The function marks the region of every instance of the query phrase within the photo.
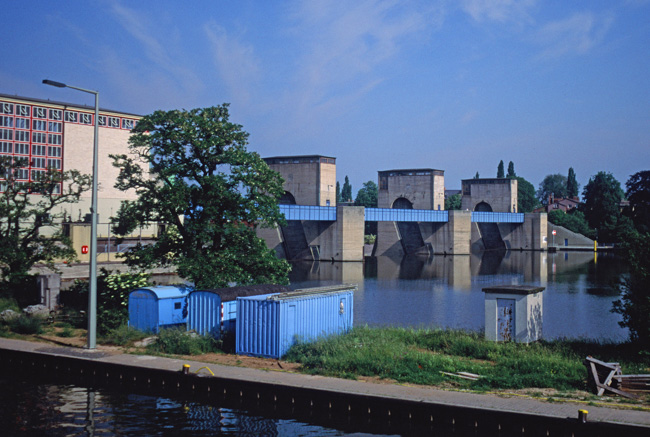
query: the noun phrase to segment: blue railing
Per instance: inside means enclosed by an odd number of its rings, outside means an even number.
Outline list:
[[[365,221],[369,221],[408,222],[448,222],[448,211],[426,210],[402,209],[374,208],[365,208]]]
[[[365,208],[365,221],[382,222],[431,222],[446,223],[449,219],[449,211],[377,208]],[[284,214],[286,220],[321,221],[336,221],[337,217],[336,212],[336,207],[293,205],[280,205],[280,212]],[[524,213],[486,212],[471,212],[471,221],[475,223],[524,223]]]
[[[478,223],[524,223],[524,214],[522,213],[491,212],[480,212],[474,211],[472,213],[471,222]]]

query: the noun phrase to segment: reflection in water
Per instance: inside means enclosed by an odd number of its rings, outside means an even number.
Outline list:
[[[358,284],[359,291],[355,294],[354,313],[355,324],[362,325],[456,328],[483,332],[485,321],[483,287],[491,285],[538,285],[547,288],[543,293],[543,322],[545,339],[562,337],[620,341],[627,339],[627,331],[618,325],[620,316],[611,312],[612,303],[619,296],[615,285],[626,269],[620,259],[608,253],[574,252],[547,253],[539,252],[490,251],[468,255],[394,258],[388,257],[366,258],[365,263],[294,263],[290,277],[292,289],[346,282]]]

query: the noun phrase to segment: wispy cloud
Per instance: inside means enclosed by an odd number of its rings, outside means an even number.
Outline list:
[[[203,27],[211,46],[213,60],[221,79],[226,83],[233,98],[241,103],[248,103],[250,99],[250,89],[259,78],[261,69],[259,62],[255,55],[255,51],[252,45],[243,42],[235,36],[229,35],[225,28],[212,21]]]
[[[582,13],[577,13],[568,18],[546,24],[537,33],[534,39],[537,44],[541,45],[543,49],[538,58],[543,59],[557,58],[563,56],[576,54],[581,55],[587,53],[596,46],[603,40],[613,21],[613,16],[606,14],[598,16],[590,12],[584,12]]]
[[[461,7],[467,13],[477,22],[494,21],[502,23],[511,22],[519,24],[527,23],[533,21],[530,13],[531,9],[536,5],[536,0],[462,0]]]

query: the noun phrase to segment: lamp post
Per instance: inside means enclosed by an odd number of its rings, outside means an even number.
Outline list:
[[[87,349],[96,349],[97,305],[97,224],[98,220],[97,209],[98,173],[98,100],[99,92],[77,87],[54,81],[45,79],[41,83],[61,88],[69,88],[95,95],[94,135],[93,154],[92,187],[91,214],[91,231],[90,254],[89,283],[88,314],[88,324]]]

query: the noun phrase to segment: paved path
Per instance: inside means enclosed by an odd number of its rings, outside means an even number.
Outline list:
[[[190,364],[190,370],[195,371],[204,366],[209,367],[217,376],[237,381],[261,382],[286,386],[401,399],[485,410],[530,414],[544,417],[563,418],[577,418],[579,409],[587,409],[590,422],[612,422],[646,426],[650,436],[650,412],[628,408],[620,409],[589,405],[577,402],[545,402],[530,398],[515,396],[508,397],[486,394],[479,394],[393,384],[381,384],[347,380],[334,378],[220,365],[168,358],[149,356],[124,354],[117,350],[101,347],[93,351],[85,349],[55,346],[48,344],[0,338],[0,349],[9,349],[30,352],[76,357],[129,366],[177,371],[181,369],[183,364]]]

